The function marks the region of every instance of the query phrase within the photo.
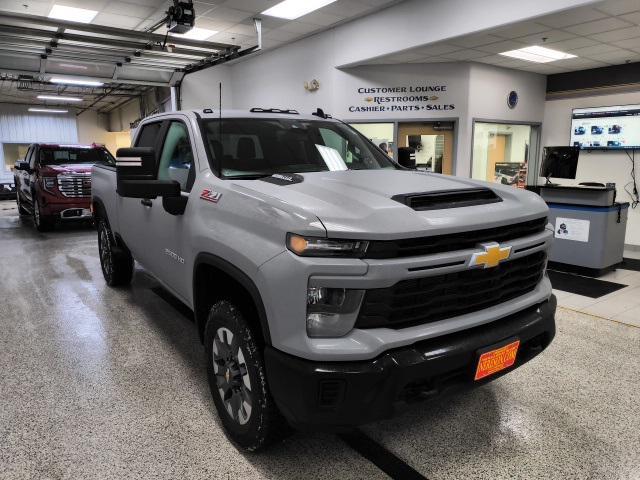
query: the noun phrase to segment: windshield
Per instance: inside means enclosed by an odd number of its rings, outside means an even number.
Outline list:
[[[277,173],[298,173],[324,171],[349,170],[392,169],[397,168],[392,160],[370,143],[353,129],[341,123],[325,121],[286,119],[275,119],[233,118],[218,120],[204,120],[203,125],[203,136],[214,160],[221,168],[222,176],[229,178],[246,178],[268,176]]]
[[[58,165],[81,164],[91,164],[105,163],[110,164],[114,163],[113,157],[105,149],[91,148],[56,147],[54,148],[42,148],[40,151],[40,156],[39,160],[41,165]]]

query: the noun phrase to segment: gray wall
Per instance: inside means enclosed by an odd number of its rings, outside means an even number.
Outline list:
[[[311,37],[304,40],[256,57],[249,61],[207,69],[185,77],[182,87],[183,108],[217,107],[218,82],[223,82],[223,107],[241,109],[256,107],[294,108],[302,112],[310,112],[319,107],[339,118],[350,121],[393,120],[421,120],[458,119],[458,142],[456,146],[455,171],[458,175],[469,176],[471,165],[471,127],[473,118],[538,122],[543,121],[545,94],[545,76],[473,63],[456,63],[377,65],[340,69],[336,69],[325,38]],[[371,105],[365,100],[368,95],[357,92],[360,87],[417,86],[422,85],[446,85],[446,92],[431,92],[439,98],[429,104],[454,105],[454,109],[386,112],[351,112],[348,107]],[[507,95],[513,89],[520,93],[520,102],[513,111],[507,107]],[[305,91],[303,84],[315,78],[322,86],[315,92]],[[404,102],[410,106],[416,102]]]

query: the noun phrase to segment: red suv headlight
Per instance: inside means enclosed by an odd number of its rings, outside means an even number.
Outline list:
[[[43,177],[42,180],[44,189],[49,192],[53,194],[53,190],[56,186],[56,177]]]

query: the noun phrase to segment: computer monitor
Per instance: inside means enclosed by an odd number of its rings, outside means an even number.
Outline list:
[[[576,146],[556,146],[552,147],[544,147],[543,152],[543,158],[540,175],[545,177],[549,183],[549,177],[569,179],[576,179],[576,174],[580,147]]]
[[[406,168],[415,169],[416,167],[416,152],[415,148],[411,147],[398,147],[398,163],[402,166]]]

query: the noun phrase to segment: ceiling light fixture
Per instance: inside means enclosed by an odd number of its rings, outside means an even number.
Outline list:
[[[97,11],[55,4],[52,8],[48,16],[50,18],[81,23],[90,23],[99,12]]]
[[[58,66],[72,69],[87,70],[88,68],[89,67],[82,65],[70,64],[66,63],[62,63]]]
[[[38,95],[37,98],[43,100],[49,100],[65,102],[80,102],[84,99],[81,98],[73,97],[62,96],[48,95]]]
[[[337,0],[307,0],[303,1],[297,0],[285,0],[262,12],[261,14],[290,20],[293,20],[335,2]]]
[[[195,40],[201,40],[199,41],[205,40],[219,32],[215,30],[211,30],[203,28],[193,27],[191,30],[184,34],[178,34],[170,33],[170,35],[175,37],[188,39]]]
[[[538,63],[547,63],[559,60],[574,58],[578,56],[539,46],[532,46],[500,53],[500,55]]]
[[[29,108],[28,110],[29,112],[46,113],[55,113],[57,114],[68,113],[68,110],[64,109],[53,109],[33,108]]]
[[[103,82],[87,80],[72,79],[53,77],[50,81],[51,83],[64,84],[72,85],[89,86],[93,86],[97,87],[105,85]]]

